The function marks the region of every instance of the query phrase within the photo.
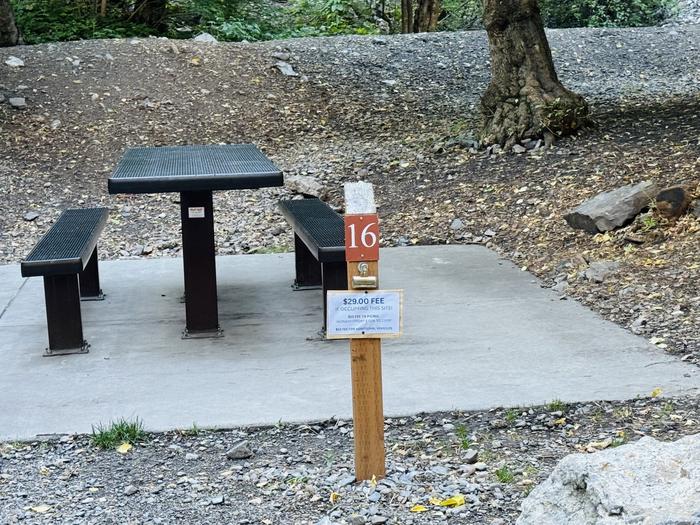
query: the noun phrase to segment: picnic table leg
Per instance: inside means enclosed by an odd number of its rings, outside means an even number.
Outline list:
[[[212,191],[181,191],[181,211],[185,291],[186,325],[184,337],[195,336],[220,336],[218,318],[214,234]]]
[[[304,242],[294,233],[295,247],[295,260],[296,278],[293,286],[295,290],[317,288],[322,284],[321,271],[321,265],[313,255]]]
[[[79,353],[87,351],[87,344],[83,338],[78,277],[76,273],[67,275],[52,275],[44,277],[45,300],[49,341],[49,346],[47,350],[47,355],[60,355],[70,353]]]
[[[80,294],[81,300],[101,300],[105,298],[100,287],[98,266],[97,247],[96,245],[87,264],[83,270],[79,275]]]

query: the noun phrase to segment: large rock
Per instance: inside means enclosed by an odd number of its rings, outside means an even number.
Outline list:
[[[684,214],[688,209],[692,200],[689,188],[682,185],[670,187],[661,190],[656,197],[656,204],[659,214],[664,217],[670,219],[677,218]]]
[[[608,231],[624,225],[633,220],[639,212],[647,206],[656,194],[656,185],[650,181],[646,181],[633,185],[629,185],[599,194],[583,203],[565,215],[565,219],[572,228],[585,230],[590,233],[595,233]]]
[[[319,180],[311,176],[295,175],[287,175],[284,180],[285,186],[292,191],[299,194],[316,197],[323,199],[327,195],[327,191]]]
[[[633,523],[647,525],[700,525],[700,433],[671,443],[660,442],[647,436],[635,443],[591,454],[572,454],[561,460],[547,480],[535,489],[522,504],[522,512],[515,525],[620,525]]]

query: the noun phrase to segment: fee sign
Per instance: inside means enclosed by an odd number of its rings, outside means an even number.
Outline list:
[[[359,291],[342,291],[328,290],[327,295],[327,339],[397,337],[401,335],[403,326],[403,290]]]

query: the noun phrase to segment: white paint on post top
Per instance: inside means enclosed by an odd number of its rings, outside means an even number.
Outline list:
[[[372,214],[376,213],[376,207],[374,199],[373,185],[371,183],[361,182],[352,182],[344,184],[345,201],[346,207],[345,214]]]

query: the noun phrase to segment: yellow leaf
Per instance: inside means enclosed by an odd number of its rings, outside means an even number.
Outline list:
[[[567,418],[563,417],[562,418],[554,420],[554,424],[560,426],[562,426],[566,424],[566,419]]]
[[[201,60],[198,56],[194,56],[190,61],[193,65],[198,66],[201,64]]]
[[[441,505],[442,501],[442,500],[435,497],[430,497],[429,499],[429,503],[433,505]]]
[[[370,481],[370,483],[372,487],[376,487],[377,485],[377,480],[376,475],[372,475],[372,477]]]
[[[43,466],[39,469],[39,473],[44,476],[46,476],[50,475],[50,471],[47,467]]]
[[[439,503],[440,506],[445,506],[454,507],[461,506],[465,504],[465,500],[464,496],[460,494],[456,494],[450,498],[446,499]]]
[[[127,454],[133,447],[131,444],[127,443],[123,443],[123,444],[119,446],[116,450],[121,454]]]
[[[412,507],[411,506],[410,512],[417,513],[425,512],[428,511],[428,508],[423,505],[417,504]]]
[[[651,396],[653,398],[655,398],[659,396],[663,393],[663,390],[659,387],[658,387],[653,390],[652,389]]]
[[[42,514],[47,512],[52,509],[49,505],[43,504],[41,505],[35,506],[30,508],[33,512],[40,513]]]
[[[332,491],[329,498],[331,504],[335,504],[336,503],[341,499],[341,495],[339,493]]]

